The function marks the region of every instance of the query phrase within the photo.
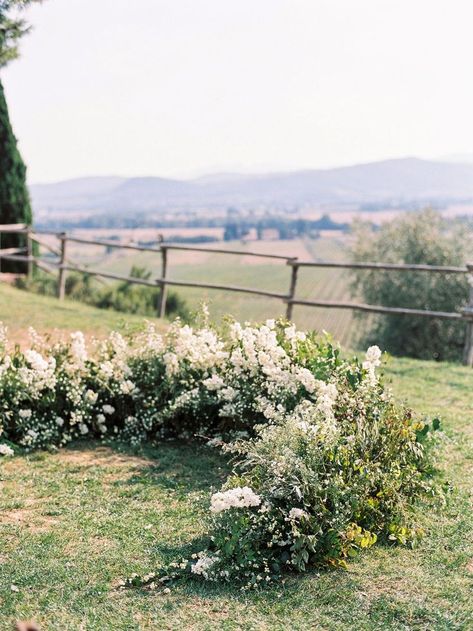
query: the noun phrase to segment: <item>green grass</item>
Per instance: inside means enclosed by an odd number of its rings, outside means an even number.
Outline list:
[[[47,630],[123,631],[161,629],[265,629],[392,630],[463,630],[472,629],[473,603],[470,590],[473,578],[473,516],[470,493],[473,487],[472,398],[473,371],[455,365],[395,359],[384,370],[397,395],[423,414],[441,414],[447,434],[442,454],[442,469],[455,487],[445,507],[418,511],[418,520],[429,532],[419,549],[376,547],[354,560],[347,569],[289,577],[284,583],[261,593],[244,594],[231,586],[190,583],[175,588],[168,594],[135,590],[119,591],[114,587],[117,580],[134,572],[146,572],[188,550],[203,532],[203,519],[211,487],[217,487],[225,474],[226,465],[212,450],[195,445],[167,443],[134,451],[116,446],[104,447],[89,442],[55,454],[39,453],[6,460],[1,470],[0,529],[0,629],[8,629],[14,620],[33,617]]]
[[[143,317],[95,308],[74,301],[66,300],[61,302],[55,298],[37,295],[0,283],[0,321],[7,325],[12,338],[20,341],[24,339],[27,328],[32,325],[40,332],[50,332],[55,330],[64,331],[82,330],[86,333],[98,336],[104,335],[113,330],[123,330],[130,327],[137,327],[143,323]]]
[[[229,586],[183,585],[168,594],[115,590],[117,580],[134,572],[146,572],[186,552],[201,534],[211,486],[216,488],[226,473],[226,463],[203,446],[168,443],[135,451],[116,445],[107,448],[87,442],[56,454],[38,453],[3,461],[0,473],[0,629],[9,629],[14,620],[34,617],[46,630],[167,629],[393,629],[470,629],[473,615],[470,593],[473,576],[473,520],[470,494],[473,487],[473,371],[459,366],[393,358],[385,370],[396,394],[422,413],[442,415],[447,434],[442,457],[442,469],[455,488],[445,508],[419,512],[418,517],[429,533],[418,550],[375,548],[356,559],[346,571],[331,571],[290,578],[283,584],[263,593],[245,595]],[[0,318],[19,336],[31,323],[39,330],[84,330],[98,335],[143,319],[95,309],[77,303],[36,296],[0,284]]]

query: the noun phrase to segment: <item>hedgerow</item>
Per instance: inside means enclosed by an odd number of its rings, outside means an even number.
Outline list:
[[[81,332],[73,333],[67,342],[52,344],[33,333],[31,349],[10,348],[3,330],[0,345],[0,433],[5,442],[0,452],[7,455],[13,445],[27,450],[62,445],[81,437],[125,440],[131,444],[171,437],[199,438],[234,455],[235,468],[222,489],[210,497],[208,546],[162,572],[131,578],[127,583],[155,586],[182,574],[217,581],[242,581],[244,586],[265,585],[289,570],[303,571],[318,565],[344,566],[350,557],[380,540],[414,545],[423,533],[415,524],[412,508],[417,500],[435,491],[431,480],[433,429],[438,429],[437,419],[431,424],[395,402],[377,374],[381,353],[377,346],[369,348],[363,361],[345,359],[327,338],[300,332],[288,322],[268,321],[258,327],[229,322],[220,333],[205,324],[196,330],[176,322],[163,338],[151,325],[128,339],[115,332],[88,350]]]

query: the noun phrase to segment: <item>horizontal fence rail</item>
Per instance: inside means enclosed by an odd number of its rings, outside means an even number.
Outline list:
[[[133,244],[124,244],[109,240],[95,240],[87,239],[76,237],[67,237],[67,242],[73,242],[85,244],[116,248],[150,252],[159,253],[161,252],[161,248],[155,248],[146,246],[142,246]],[[62,238],[60,233],[57,237]]]
[[[419,271],[445,273],[460,273],[464,274],[468,272],[468,267],[430,265],[418,264],[397,264],[369,262],[345,262],[323,261],[300,261],[290,261],[288,265],[293,265],[299,267],[339,268],[348,269],[384,270],[387,271]]]
[[[324,301],[325,300],[314,301],[295,299],[285,301],[294,305],[329,308],[346,309],[372,313],[417,316],[444,319],[460,320],[464,317],[462,313],[444,312],[416,309],[391,307],[348,302]]]
[[[167,278],[162,278],[157,281],[160,285],[165,284],[173,286],[181,286],[199,288],[203,288],[236,292],[251,294],[283,300],[287,299],[289,295],[252,288],[230,285],[224,285],[202,282],[185,281],[179,280],[174,280]]]
[[[466,365],[473,366],[473,283],[468,303],[461,312],[448,312],[419,309],[327,300],[308,300],[296,297],[299,268],[325,268],[358,270],[436,273],[453,274],[468,274],[473,281],[473,263],[465,266],[447,266],[416,264],[365,262],[302,261],[295,257],[246,251],[184,245],[159,241],[159,247],[143,246],[131,243],[124,243],[108,240],[88,239],[56,232],[43,231],[37,232],[25,224],[0,225],[0,233],[26,233],[27,246],[23,248],[0,248],[0,259],[25,262],[30,276],[33,264],[49,273],[58,274],[58,298],[62,300],[65,296],[66,272],[73,271],[94,276],[100,279],[108,279],[160,289],[158,308],[158,317],[164,317],[165,313],[168,286],[173,286],[236,292],[276,299],[286,304],[286,319],[292,319],[294,306],[300,306],[329,309],[347,309],[361,312],[392,315],[424,317],[466,322],[466,332],[463,361]],[[174,279],[168,276],[168,252],[173,251],[189,251],[214,254],[246,256],[277,260],[287,263],[291,271],[288,293],[282,293],[247,287],[206,282]],[[67,256],[67,246],[69,242],[113,248],[155,253],[161,256],[161,277],[153,280],[127,276],[90,268],[76,263]],[[37,256],[33,256],[33,241],[57,257],[56,261],[44,260]],[[38,235],[54,235],[59,240],[59,247],[54,247]]]
[[[262,253],[244,251],[208,248],[202,248],[195,246],[178,245],[174,244],[163,243],[160,249],[175,250],[181,250],[202,252],[222,254],[227,254],[265,258],[288,261],[293,261],[297,259],[297,257],[291,257]]]
[[[25,233],[32,229],[26,224],[2,224],[4,225],[0,225],[0,233]]]

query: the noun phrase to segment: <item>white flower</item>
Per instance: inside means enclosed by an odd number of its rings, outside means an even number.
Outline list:
[[[58,416],[55,420],[56,424],[58,427],[62,427],[64,424],[64,419]]]
[[[114,370],[112,362],[108,361],[106,361],[100,364],[100,370],[103,375],[108,378],[112,377],[113,375]]]
[[[199,558],[196,563],[191,566],[191,572],[195,574],[204,576],[204,578],[208,578],[208,572],[211,568],[218,560],[218,556],[209,556],[201,552],[199,554]]]
[[[214,374],[209,378],[205,379],[202,383],[203,383],[204,387],[210,391],[215,391],[220,389],[224,387],[225,383],[221,377],[215,374]]]
[[[20,409],[18,413],[21,419],[27,419],[31,418],[32,413],[31,409]]]
[[[88,434],[89,430],[86,424],[82,423],[79,426],[79,430],[82,435]]]
[[[177,355],[169,352],[164,354],[163,358],[165,366],[166,374],[169,378],[174,375],[179,371],[179,361]]]
[[[89,390],[86,391],[85,396],[86,400],[92,404],[95,404],[98,398],[98,393],[95,392],[89,389]]]
[[[0,322],[0,345],[4,346],[7,342],[7,338],[8,328],[2,323],[4,322]]]
[[[367,370],[367,379],[370,385],[375,386],[377,382],[377,378],[375,368],[381,364],[380,360],[382,353],[378,346],[372,346],[368,348],[365,356],[365,360],[362,364],[363,369]]]
[[[237,392],[233,387],[229,386],[225,388],[224,388],[220,391],[220,395],[223,401],[231,402],[235,399],[237,395]]]
[[[0,455],[7,456],[12,456],[14,455],[14,451],[12,448],[5,444],[0,444]]]
[[[224,441],[220,438],[216,436],[215,437],[208,440],[206,444],[207,444],[207,446],[220,448],[221,447],[224,445]]]
[[[24,353],[25,358],[30,365],[35,370],[39,372],[43,371],[47,371],[48,367],[48,362],[43,358],[41,354],[31,349],[27,349]]]
[[[380,365],[381,361],[382,352],[378,346],[375,345],[368,348],[366,352],[365,358],[367,362],[371,363],[372,365],[376,367]]]
[[[80,330],[70,334],[71,341],[71,345],[72,365],[78,368],[83,368],[87,359],[87,352],[86,348],[84,335]]]
[[[295,338],[296,334],[296,329],[295,325],[289,325],[291,326],[285,328],[284,331],[285,336],[287,340],[291,340]]]
[[[298,368],[296,374],[299,381],[305,388],[309,393],[313,393],[315,389],[316,385],[316,381],[312,373],[306,368]]]
[[[298,520],[304,517],[308,517],[308,514],[303,510],[299,508],[292,508],[289,512],[288,517],[289,515],[289,519],[294,520]]]
[[[212,495],[210,511],[214,513],[218,513],[233,507],[238,508],[242,508],[259,506],[261,503],[261,499],[250,487],[244,486],[246,487],[238,487],[222,492],[218,492]]]
[[[135,389],[135,385],[132,381],[128,380],[124,381],[120,384],[120,391],[124,394],[128,394],[132,393]]]
[[[108,415],[112,415],[115,411],[115,408],[112,406],[108,404],[106,404],[102,406],[102,408],[103,412]]]

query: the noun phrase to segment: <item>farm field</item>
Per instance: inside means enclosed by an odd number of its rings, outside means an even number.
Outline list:
[[[0,567],[0,628],[9,629],[14,620],[34,617],[47,631],[62,631],[66,629],[136,631],[156,629],[243,629],[247,630],[286,629],[441,630],[465,630],[471,628],[473,613],[470,588],[473,575],[472,444],[471,368],[396,358],[384,369],[397,395],[422,413],[441,414],[447,434],[440,468],[454,486],[445,506],[419,511],[416,518],[429,534],[418,549],[377,547],[350,562],[348,570],[325,571],[287,579],[283,584],[257,593],[241,593],[236,587],[190,582],[174,588],[167,594],[137,590],[120,592],[116,587],[119,580],[133,572],[146,572],[192,549],[193,541],[203,533],[202,518],[209,503],[209,486],[217,487],[225,475],[226,463],[208,447],[176,442],[131,449],[115,444],[78,443],[56,453],[41,452],[13,458],[2,463],[0,511],[1,560]]]
[[[284,262],[236,255],[227,255],[175,250],[169,252],[168,267],[168,277],[180,280],[199,281],[252,287],[282,293],[288,292],[291,271]],[[203,301],[208,302],[212,319],[217,320],[231,312],[235,319],[256,321],[285,315],[285,306],[280,300],[233,292],[180,287],[175,289],[187,302],[192,311],[198,310]],[[342,235],[338,237],[284,241],[231,242],[208,244],[209,248],[223,248],[287,256],[296,256],[303,260],[324,259],[338,261],[348,259],[348,237]],[[71,243],[69,252],[71,258],[96,269],[128,275],[133,264],[151,270],[153,278],[161,275],[161,255],[153,253],[138,253],[126,250],[112,250],[108,253],[100,247]],[[353,313],[347,310],[330,310],[295,306],[293,318],[299,328],[325,330],[346,346],[357,347],[357,339]],[[350,273],[346,270],[316,269],[300,269],[297,296],[304,299],[350,300]],[[100,238],[106,238],[106,234],[100,234]]]

